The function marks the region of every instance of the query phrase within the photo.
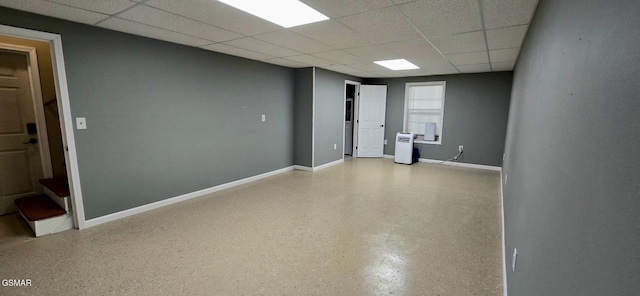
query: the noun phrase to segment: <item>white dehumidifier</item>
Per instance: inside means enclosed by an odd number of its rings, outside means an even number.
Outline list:
[[[413,163],[413,155],[414,133],[397,133],[396,137],[395,154],[394,160],[396,163],[411,164]]]

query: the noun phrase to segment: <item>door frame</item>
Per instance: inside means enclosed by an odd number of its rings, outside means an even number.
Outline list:
[[[54,79],[54,83],[56,88],[57,104],[59,112],[59,118],[65,154],[66,169],[69,183],[72,207],[72,212],[75,228],[81,229],[85,229],[85,216],[82,195],[75,139],[70,103],[64,59],[62,45],[61,35],[52,33],[43,32],[27,29],[8,26],[4,25],[0,25],[0,34],[15,37],[35,40],[49,43],[51,52]]]
[[[357,129],[358,115],[359,93],[359,89],[362,82],[353,81],[349,80],[345,80],[345,82],[343,94],[344,94],[343,101],[343,118],[346,113],[346,103],[347,99],[346,97],[347,85],[355,85],[355,91],[354,100],[352,106],[354,112],[352,120],[353,120],[352,127],[353,125],[352,153],[351,158],[357,158],[357,150],[353,146],[355,146],[357,142]],[[342,120],[343,125],[342,132],[343,130],[342,141],[343,139],[342,152],[342,159],[345,160],[345,152],[344,145],[346,122]]]
[[[0,43],[0,50],[6,51],[24,56],[27,62],[27,69],[30,81],[31,95],[36,123],[39,132],[37,133],[41,163],[43,174],[43,178],[51,178],[53,175],[51,160],[46,122],[44,111],[44,106],[39,71],[36,49],[32,47],[10,44],[4,43]]]

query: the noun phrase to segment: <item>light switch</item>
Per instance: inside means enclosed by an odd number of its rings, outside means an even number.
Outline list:
[[[264,122],[266,121],[266,117],[265,114],[262,114],[261,117],[261,121]]]
[[[83,129],[87,129],[86,124],[86,118],[82,117],[77,117],[76,120],[76,126],[78,130]]]

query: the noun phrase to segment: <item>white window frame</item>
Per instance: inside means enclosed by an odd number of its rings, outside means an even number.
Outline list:
[[[432,86],[437,85],[443,87],[442,98],[442,109],[441,113],[442,123],[440,124],[439,133],[435,131],[438,136],[438,141],[424,141],[424,134],[418,134],[418,136],[414,143],[433,144],[437,145],[441,145],[443,137],[444,125],[445,100],[446,98],[446,81],[431,81],[429,82],[413,82],[405,84],[405,100],[404,109],[403,128],[403,132],[407,132],[408,111],[409,91],[410,88],[416,86]]]

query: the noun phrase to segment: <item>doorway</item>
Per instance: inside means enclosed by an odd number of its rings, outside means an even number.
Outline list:
[[[356,151],[354,143],[357,143],[357,132],[355,128],[357,115],[357,98],[358,96],[360,83],[347,80],[345,82],[345,86],[344,119],[345,117],[344,126],[343,141],[344,145],[343,150],[343,159],[346,160],[356,156]]]
[[[40,179],[52,177],[51,159],[49,151],[49,145],[41,91],[37,59],[34,48],[20,46],[12,44],[0,43],[0,191],[0,216],[16,212],[14,200],[22,197],[43,194],[43,189],[39,182]]]
[[[75,228],[81,229],[85,228],[84,210],[79,179],[79,173],[72,121],[70,110],[70,104],[63,56],[61,36],[57,34],[43,32],[26,29],[0,25],[0,35],[9,38],[19,38],[27,40],[44,42],[48,44],[51,60],[51,68],[53,76],[53,90],[56,100],[48,102],[50,108],[58,112],[57,123],[61,132],[60,136],[62,144],[60,148],[63,155],[63,172],[68,178],[71,206],[71,213],[73,217],[73,223]],[[36,128],[41,130],[40,134],[46,134],[45,127],[45,122],[41,126],[36,125]],[[36,108],[36,112],[40,110],[44,112],[44,108],[40,109]],[[50,177],[52,173],[44,173]],[[38,147],[45,147],[44,143]]]

